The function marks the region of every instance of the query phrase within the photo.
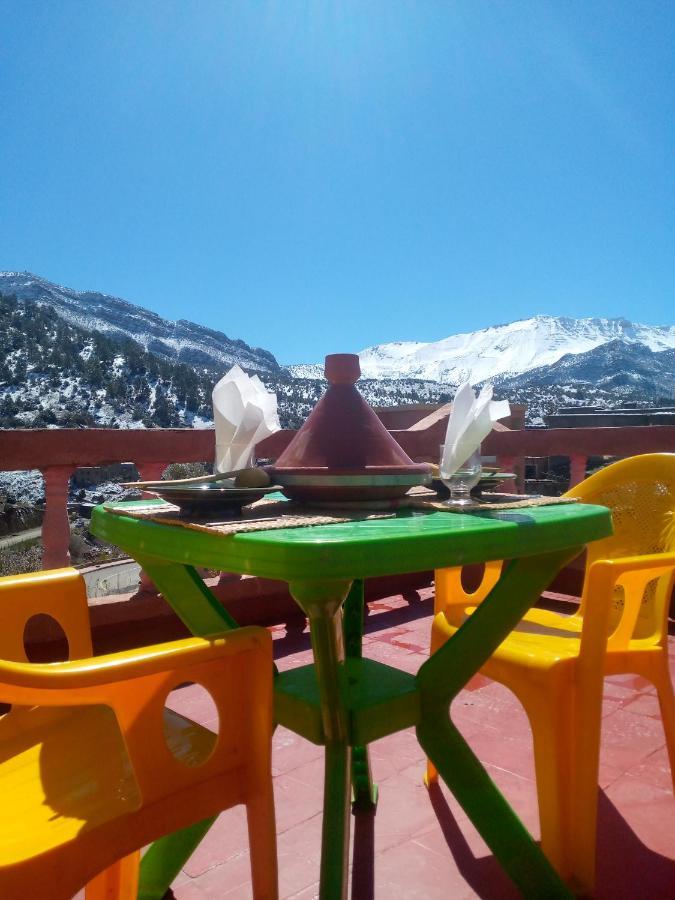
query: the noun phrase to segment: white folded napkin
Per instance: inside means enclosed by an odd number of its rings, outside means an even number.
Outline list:
[[[446,433],[442,463],[442,470],[449,475],[455,473],[460,467],[474,452],[492,429],[494,422],[509,415],[510,409],[508,401],[492,401],[493,389],[491,385],[484,386],[477,398],[470,384],[466,382],[459,387],[454,399]]]
[[[216,439],[216,451],[215,468],[218,473],[247,467],[252,464],[255,444],[280,429],[276,394],[269,392],[257,376],[248,376],[238,365],[234,365],[215,386],[212,393]]]

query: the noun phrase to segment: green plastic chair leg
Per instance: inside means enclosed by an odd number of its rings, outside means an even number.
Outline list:
[[[202,637],[239,627],[236,621],[216,599],[192,566],[162,563],[151,558],[145,558],[140,555],[136,558],[162,595],[193,635]]]
[[[326,744],[325,752],[324,798],[320,876],[320,900],[346,900],[349,850],[350,808],[351,750],[348,746],[336,744]]]
[[[345,900],[347,891],[350,818],[351,750],[349,744],[349,714],[341,684],[341,673],[344,669],[344,644],[343,607],[351,587],[351,582],[306,580],[289,583],[291,594],[308,615],[320,698],[323,727],[326,740],[324,745],[325,761],[324,799],[320,877],[320,900]]]
[[[416,730],[419,743],[503,867],[526,897],[556,898],[572,896],[558,874],[498,790],[483,767],[450,720],[450,702],[534,603],[562,565],[577,554],[581,548],[567,549],[516,560],[508,564],[500,580],[485,600],[450,639],[422,665],[417,675],[423,714]]]
[[[138,900],[161,900],[187,860],[198,846],[214,822],[217,817],[212,817],[164,837],[153,843],[141,860],[138,896]]]
[[[365,607],[364,590],[364,581],[358,579],[353,581],[343,607],[343,623],[346,657],[360,658],[362,654],[362,639],[364,631],[364,611]]]
[[[344,604],[343,621],[346,657],[362,658],[362,638],[364,630],[364,617],[365,607],[363,580],[355,580]],[[365,745],[352,748],[352,794],[354,811],[372,809],[377,806],[378,786],[373,783],[368,749]]]
[[[373,782],[372,777],[369,754],[367,746],[357,746],[352,749],[352,812],[375,810],[377,806],[378,796],[378,785]]]
[[[419,742],[472,822],[505,870],[526,898],[571,898],[572,894],[492,781],[480,762],[449,719],[447,709],[440,708],[436,713],[437,724],[423,723],[416,729]]]

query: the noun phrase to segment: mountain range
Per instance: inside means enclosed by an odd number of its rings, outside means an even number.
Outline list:
[[[323,392],[323,367],[319,363],[281,367],[272,353],[187,320],[171,321],[122,299],[96,292],[71,290],[29,273],[0,272],[0,351],[0,427],[43,425],[109,425],[123,427],[210,424],[210,388],[234,362],[257,375],[278,395],[282,425],[296,428]],[[367,348],[360,353],[363,376],[359,386],[370,403],[383,405],[447,401],[464,379],[478,385],[491,380],[498,396],[528,404],[528,422],[537,425],[560,405],[590,404],[609,407],[629,403],[644,405],[675,397],[675,326],[649,326],[616,319],[538,316],[428,343],[399,341]]]
[[[31,273],[0,272],[0,293],[14,296],[20,300],[52,307],[58,316],[72,325],[107,335],[114,338],[130,338],[157,357],[199,367],[225,369],[237,362],[247,370],[260,373],[276,373],[280,367],[270,351],[251,347],[242,340],[232,339],[221,332],[184,320],[173,321],[164,319],[155,313],[119,298],[93,291],[78,291],[57,285]]]
[[[385,343],[360,351],[361,369],[364,377],[376,379],[401,378],[415,378],[455,385],[467,380],[478,384],[553,366],[566,355],[582,356],[604,345],[616,343],[628,346],[643,346],[654,352],[675,349],[675,326],[654,326],[635,324],[621,318],[613,319],[594,318],[574,319],[566,317],[537,316],[473,332],[454,335],[432,343],[408,342]],[[294,374],[317,378],[320,369],[317,365],[289,367]]]

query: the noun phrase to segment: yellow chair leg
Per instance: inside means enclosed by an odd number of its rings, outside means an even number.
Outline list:
[[[532,726],[540,821],[542,849],[562,877],[581,895],[591,895],[594,889],[598,790],[597,779],[597,763],[600,741],[600,715],[594,715],[584,698],[575,697],[574,685],[565,680],[536,699],[526,697],[526,708]]]
[[[278,892],[275,816],[272,790],[263,789],[248,800],[246,804],[253,892],[254,900],[277,900]]]
[[[138,891],[138,883],[140,860],[140,849],[124,857],[100,873],[86,885],[85,894],[86,900],[136,900]]]
[[[525,704],[532,729],[542,848],[548,858],[562,877],[567,880],[570,876],[569,853],[567,842],[569,831],[567,822],[570,816],[569,801],[572,788],[570,776],[573,763],[573,744],[571,737],[573,715],[571,697],[561,703],[553,692],[546,692],[539,702],[532,702],[530,697]]]
[[[431,760],[427,758],[427,764],[424,779],[424,783],[428,789],[432,784],[437,784],[439,779],[438,771]],[[445,642],[445,637],[434,628],[432,623],[430,646],[430,655],[437,651]]]

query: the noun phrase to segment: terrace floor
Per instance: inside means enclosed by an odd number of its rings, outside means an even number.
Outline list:
[[[361,815],[352,820],[351,896],[355,898],[510,898],[518,895],[445,786],[430,794],[422,784],[424,760],[413,731],[405,731],[372,744],[373,771],[380,788],[377,816]],[[597,896],[610,898],[675,897],[675,803],[656,694],[648,681],[629,675],[606,680],[600,777]],[[318,884],[322,798],[322,749],[279,727],[275,733],[273,756],[281,898],[318,897]],[[453,718],[498,785],[536,838],[539,834],[530,730],[523,709],[507,689],[478,675],[453,703]],[[174,883],[173,894],[179,900],[251,897],[245,818],[242,808],[224,812]],[[369,657],[414,672],[426,658],[433,600],[430,589],[371,603],[363,651]],[[273,629],[278,667],[285,669],[310,662],[309,634],[299,626],[293,631],[281,626]],[[208,725],[209,709],[193,686],[180,691],[175,707]],[[675,640],[671,638],[671,670],[675,675]]]

